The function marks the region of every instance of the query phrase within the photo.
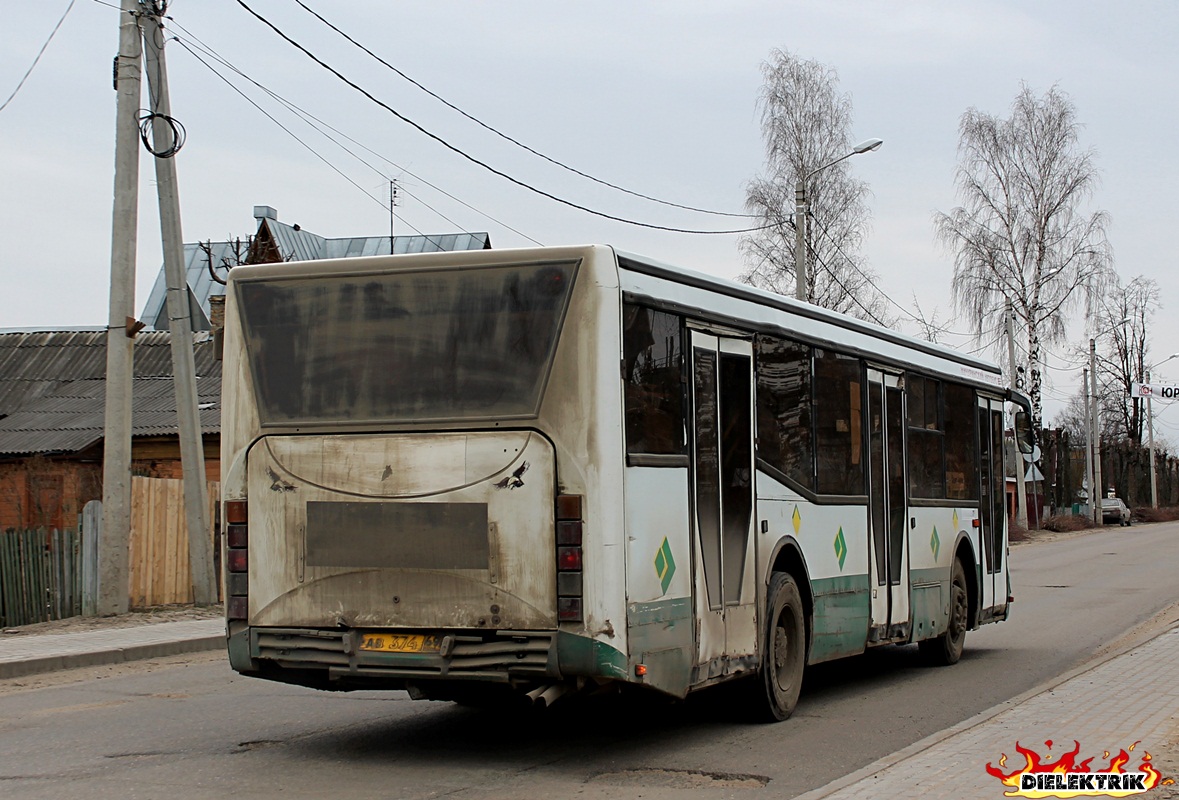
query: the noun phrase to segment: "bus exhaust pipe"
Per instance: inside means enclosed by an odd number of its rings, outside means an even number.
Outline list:
[[[552,685],[538,687],[526,693],[527,696],[531,703],[541,708],[548,708],[568,691],[568,687],[563,684],[550,684]]]

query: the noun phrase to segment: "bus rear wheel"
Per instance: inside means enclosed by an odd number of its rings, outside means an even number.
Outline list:
[[[969,622],[969,606],[965,569],[960,558],[955,558],[951,577],[950,596],[950,613],[947,630],[941,636],[919,642],[919,653],[928,664],[936,666],[949,666],[958,662],[963,652],[966,633]]]
[[[787,573],[775,572],[772,577],[767,595],[767,610],[765,634],[763,642],[761,673],[757,682],[756,716],[763,721],[774,722],[787,719],[796,707],[801,687],[805,663],[806,637],[804,607],[798,586],[793,576]]]

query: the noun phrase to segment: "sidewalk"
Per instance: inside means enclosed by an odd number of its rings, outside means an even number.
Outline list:
[[[1137,771],[1146,753],[1152,754],[1151,764],[1165,777],[1179,781],[1179,628],[1173,628],[1136,648],[1078,669],[1046,686],[1035,689],[912,745],[846,777],[800,796],[797,800],[891,800],[902,797],[1000,798],[1012,789],[985,771],[988,763],[998,767],[1002,755],[1008,756],[1002,770],[1007,776],[1024,767],[1027,759],[1016,751],[1016,743],[1034,752],[1043,763],[1055,762],[1080,743],[1077,764],[1093,756],[1090,768],[1094,773],[1107,770],[1111,757],[1126,749],[1130,758],[1123,770]],[[1166,785],[1149,791],[1143,796],[1149,800],[1179,798],[1179,785]]]
[[[163,622],[129,627],[54,634],[30,634],[0,635],[0,679],[17,677],[63,669],[121,663],[126,661],[225,648],[225,623],[221,618]]]

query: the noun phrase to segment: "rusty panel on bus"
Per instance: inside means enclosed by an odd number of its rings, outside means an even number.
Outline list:
[[[556,625],[555,570],[553,519],[554,458],[550,442],[531,431],[422,434],[265,436],[250,451],[248,483],[251,505],[250,621],[253,625],[380,627],[544,628]]]

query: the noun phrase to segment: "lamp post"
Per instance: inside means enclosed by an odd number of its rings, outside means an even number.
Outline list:
[[[1146,408],[1148,433],[1151,497],[1151,503],[1152,509],[1158,509],[1157,494],[1157,477],[1155,459],[1155,446],[1153,433],[1152,394],[1148,394],[1146,400]],[[1145,372],[1145,381],[1148,385],[1151,381],[1150,370],[1157,367],[1166,362],[1179,357],[1179,353],[1175,353],[1147,368]]]
[[[809,303],[806,258],[806,244],[807,208],[806,185],[808,180],[819,172],[837,164],[852,156],[877,150],[883,143],[882,139],[874,138],[860,143],[853,147],[851,151],[829,163],[808,172],[796,183],[795,234],[796,299]]]

